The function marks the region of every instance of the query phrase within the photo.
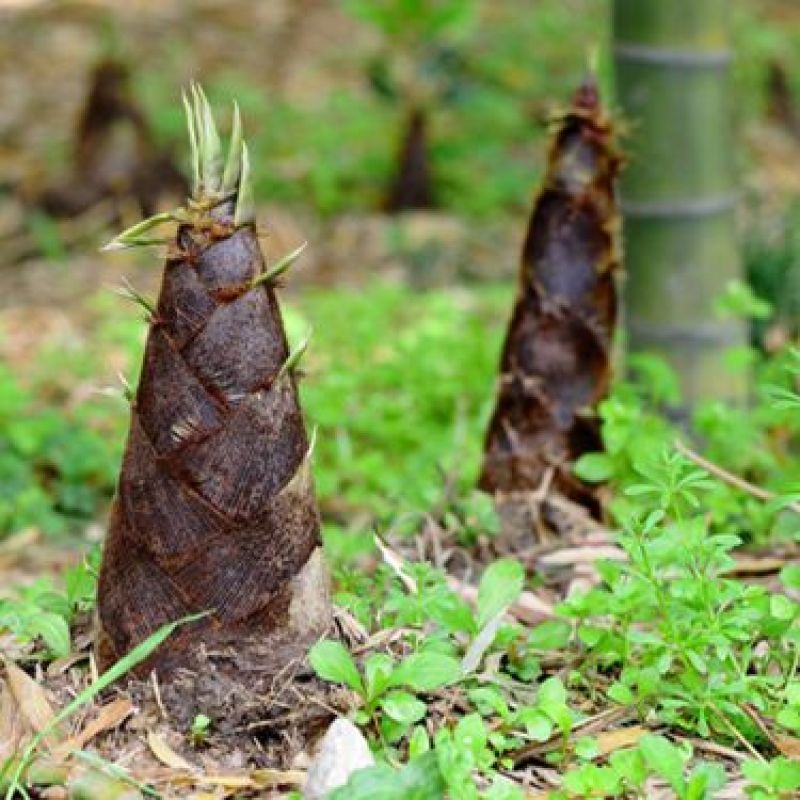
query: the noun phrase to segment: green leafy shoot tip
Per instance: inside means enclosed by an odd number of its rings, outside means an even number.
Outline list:
[[[205,186],[205,177],[203,157],[203,153],[205,149],[205,128],[202,113],[202,103],[197,82],[192,81],[190,85],[191,101],[191,110],[196,137],[197,145],[198,177],[198,183],[193,196],[198,199],[202,194]]]
[[[228,154],[223,174],[222,185],[222,190],[225,195],[235,190],[241,173],[242,127],[240,111],[237,103],[234,100],[231,134],[229,144]]]
[[[312,429],[308,447],[305,459],[309,462],[313,456],[315,449],[317,441],[318,431],[318,426],[314,425]]]
[[[153,302],[136,290],[126,278],[122,278],[122,285],[114,290],[116,294],[139,305],[147,312],[148,316],[152,317],[155,312],[155,306]]]
[[[209,102],[202,88],[198,83],[197,88],[198,110],[202,123],[201,156],[203,187],[204,192],[212,194],[216,193],[220,190],[222,177],[222,166],[221,143]]]
[[[150,237],[145,235],[152,229],[165,223],[175,221],[175,215],[171,212],[162,212],[139,222],[125,230],[101,248],[101,252],[109,252],[138,247],[142,247],[167,243],[171,239],[162,237]]]
[[[194,110],[185,92],[183,90],[182,95],[190,144],[192,177],[192,196],[196,196],[200,190],[201,179],[200,178],[200,160]]]
[[[275,280],[287,271],[294,264],[307,248],[308,242],[303,242],[300,246],[283,257],[273,266],[255,278],[252,285],[254,287],[260,285],[269,283]]]
[[[313,331],[312,329],[309,329],[305,337],[289,354],[286,360],[280,370],[276,379],[277,380],[288,374],[297,367],[300,360],[304,354],[309,344]]]
[[[241,147],[241,169],[234,218],[234,224],[236,228],[255,223],[255,203],[250,171],[249,153],[246,143],[242,140]]]
[[[134,390],[127,378],[121,371],[117,371],[117,377],[120,383],[120,392],[124,398],[126,400],[130,403],[134,401],[135,394]]]

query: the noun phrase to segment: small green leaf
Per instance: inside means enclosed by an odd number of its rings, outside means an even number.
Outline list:
[[[254,286],[272,282],[288,270],[306,249],[308,242],[303,242],[302,244],[279,260],[275,265],[269,268],[255,278],[252,284]]]
[[[153,238],[145,235],[154,228],[175,220],[175,216],[171,211],[157,214],[139,222],[125,230],[101,248],[101,252],[107,252],[131,248],[162,244],[169,241],[171,237],[163,237]]]
[[[693,650],[686,650],[685,653],[689,661],[702,676],[708,673],[708,667],[706,661],[700,654]]]
[[[600,753],[598,740],[594,737],[585,736],[578,739],[574,745],[574,752],[577,757],[586,760],[591,760],[597,757]]]
[[[457,681],[461,676],[461,668],[458,660],[450,656],[432,652],[419,652],[411,655],[399,664],[391,675],[390,686],[406,686],[418,691],[432,691]]]
[[[542,683],[539,688],[537,696],[537,701],[543,708],[555,706],[562,706],[566,704],[567,698],[566,690],[561,680],[556,677],[551,677]]]
[[[770,597],[770,612],[773,617],[779,620],[785,621],[792,620],[797,614],[797,604],[789,598],[781,594],[775,594]]]
[[[202,192],[214,195],[221,189],[222,171],[222,153],[220,140],[209,102],[200,84],[195,84],[195,96],[197,104],[197,114],[200,120],[200,153]]]
[[[424,726],[416,725],[409,739],[409,758],[412,760],[429,751],[430,749],[430,739]]]
[[[614,475],[614,466],[612,458],[607,453],[587,453],[579,458],[575,463],[573,469],[576,476],[589,483],[599,483],[607,481]]]
[[[683,796],[686,788],[686,784],[683,773],[686,758],[682,750],[675,746],[664,737],[659,735],[647,734],[639,741],[639,749],[649,769],[660,777],[667,781],[673,789],[679,796]]]
[[[528,736],[535,741],[540,742],[544,742],[551,738],[553,731],[553,724],[549,717],[534,707],[526,707],[519,710],[515,716],[515,720],[519,723],[523,725]]]
[[[185,91],[181,93],[182,95],[190,144],[190,159],[192,167],[192,196],[195,197],[199,194],[200,188],[200,157],[194,110],[187,97]]]
[[[314,645],[309,652],[309,662],[319,677],[330,682],[343,683],[363,696],[364,689],[361,677],[351,655],[341,642],[330,640],[323,640]]]
[[[369,656],[364,664],[364,672],[367,696],[367,700],[371,701],[380,696],[386,689],[389,685],[389,681],[394,667],[394,661],[387,655],[383,653],[374,653]]]
[[[51,653],[58,659],[70,654],[70,633],[68,624],[64,617],[51,612],[42,611],[29,619],[27,623],[27,633],[31,636],[41,636]]]
[[[487,790],[483,795],[483,800],[523,800],[526,796],[521,788],[509,779],[501,776],[495,778]]]
[[[300,341],[288,355],[286,360],[280,369],[276,378],[276,382],[289,372],[296,368],[309,345],[313,331],[309,329],[304,339]]]
[[[379,765],[356,771],[349,779],[346,785],[336,789],[328,796],[328,800],[441,800],[444,792],[443,780],[437,761],[435,752],[427,752],[412,760],[400,770],[395,770],[386,765]]]
[[[462,717],[457,724],[454,733],[454,740],[457,746],[472,754],[474,763],[478,763],[483,755],[483,751],[486,746],[488,733],[482,717],[475,712]]]
[[[572,627],[568,622],[561,620],[550,620],[538,625],[531,631],[529,643],[532,648],[539,650],[555,650],[566,647],[570,640],[572,632]]]
[[[479,629],[483,628],[489,621],[506,610],[519,596],[522,590],[524,582],[524,570],[521,564],[513,559],[501,559],[492,563],[484,572],[479,585],[478,596],[478,607],[477,624]]]
[[[800,589],[800,564],[786,564],[781,571],[780,576],[781,581],[785,587],[795,589]]]
[[[759,298],[749,284],[739,280],[730,280],[727,285],[723,294],[714,301],[714,311],[718,316],[725,317],[760,319],[768,319],[772,313],[772,305],[766,300]]]
[[[629,687],[619,682],[615,682],[608,689],[607,694],[610,699],[622,705],[631,705],[634,701],[634,697],[633,693]]]
[[[785,693],[786,701],[791,705],[800,707],[800,682],[796,681],[792,681],[786,686]]]
[[[800,731],[800,709],[792,707],[781,709],[776,716],[776,721],[781,725],[796,732]]]
[[[393,691],[385,696],[380,703],[382,709],[390,718],[404,725],[410,725],[423,719],[427,712],[427,705],[409,693],[401,691]]]

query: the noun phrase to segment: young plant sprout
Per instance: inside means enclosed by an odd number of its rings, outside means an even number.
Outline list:
[[[611,371],[611,342],[615,324],[617,304],[615,275],[618,265],[618,215],[614,190],[620,159],[614,147],[612,126],[601,108],[598,90],[593,80],[587,79],[577,92],[567,113],[559,120],[550,151],[547,173],[531,217],[522,257],[517,298],[502,353],[499,395],[485,440],[485,456],[479,486],[490,492],[536,491],[550,473],[554,489],[596,511],[594,493],[571,474],[571,464],[578,456],[601,447],[595,407],[608,391]]]
[[[99,586],[99,655],[103,666],[115,661],[165,623],[202,610],[210,614],[182,630],[138,669],[141,674],[156,666],[161,679],[190,664],[198,648],[224,654],[233,673],[252,647],[260,648],[259,669],[276,670],[304,651],[330,624],[327,579],[321,556],[318,513],[309,464],[312,448],[307,437],[293,373],[306,343],[290,353],[275,293],[275,279],[300,254],[297,250],[270,270],[265,266],[256,232],[251,172],[238,109],[234,110],[228,155],[223,164],[221,141],[203,89],[194,85],[185,101],[191,149],[193,191],[184,208],[147,219],[117,236],[104,250],[115,250],[167,243],[168,249],[160,294],[149,314],[150,324],[140,381],[132,399],[130,429],[104,551]]]

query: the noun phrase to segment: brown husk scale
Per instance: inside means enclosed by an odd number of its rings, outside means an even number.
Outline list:
[[[284,369],[289,353],[274,289],[269,281],[252,284],[265,268],[254,226],[233,227],[233,201],[217,206],[200,225],[181,224],[166,264],[161,290],[148,335],[141,377],[131,409],[130,429],[108,532],[99,584],[100,637],[97,645],[102,665],[110,664],[166,623],[198,611],[212,611],[208,617],[181,628],[137,671],[141,676],[155,666],[161,678],[179,667],[189,667],[218,653],[234,673],[256,643],[261,656],[257,668],[263,673],[276,672],[298,655],[328,626],[327,586],[321,562],[318,513],[310,474],[308,441],[291,370]]]
[[[479,487],[495,494],[538,490],[548,476],[553,479],[549,487],[597,512],[599,507],[593,491],[572,475],[571,464],[581,454],[602,448],[594,407],[607,394],[611,371],[611,348],[617,310],[615,275],[618,265],[618,217],[614,185],[621,161],[614,148],[612,126],[602,111],[596,86],[587,80],[578,91],[569,110],[559,120],[550,151],[544,185],[536,200],[523,250],[517,298],[501,356],[499,394],[485,439],[485,453]]]

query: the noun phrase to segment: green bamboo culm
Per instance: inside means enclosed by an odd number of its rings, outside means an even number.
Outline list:
[[[746,341],[745,325],[714,317],[713,305],[730,281],[740,277],[741,265],[735,218],[736,192],[734,173],[730,79],[729,0],[613,0],[614,55],[618,98],[629,126],[629,162],[621,181],[627,274],[626,290],[627,322],[631,349],[657,352],[665,357],[680,374],[684,398],[689,406],[702,399],[742,400],[746,389],[744,377],[731,372],[725,365],[724,352]]]

